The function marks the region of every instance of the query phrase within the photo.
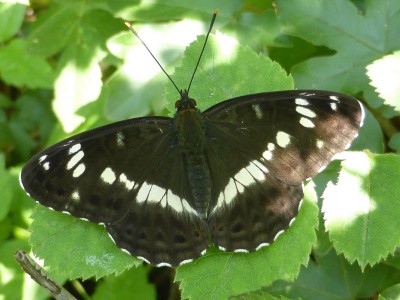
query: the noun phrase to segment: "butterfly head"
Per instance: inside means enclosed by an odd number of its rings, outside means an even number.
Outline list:
[[[196,101],[188,96],[188,91],[186,90],[180,91],[181,98],[175,102],[175,107],[177,112],[186,111],[197,110],[197,105]]]

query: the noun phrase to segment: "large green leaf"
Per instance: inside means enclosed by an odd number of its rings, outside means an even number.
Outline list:
[[[26,41],[22,40],[13,40],[12,42],[0,49],[0,74],[4,81],[11,85],[18,86],[26,86],[30,88],[48,88],[52,87],[54,80],[54,71],[48,62],[42,57],[29,53]]]
[[[392,54],[385,56],[382,58],[373,62],[373,63],[367,66],[368,75],[371,81],[371,85],[375,87],[380,97],[384,100],[387,105],[391,106],[398,112],[400,112],[400,51],[397,51]]]
[[[400,47],[400,40],[398,36],[398,28],[400,28],[400,0],[384,0],[380,1],[370,0],[365,1],[365,12],[359,10],[350,0],[276,0],[278,12],[285,24],[285,30],[288,34],[300,37],[315,45],[322,45],[336,51],[334,55],[322,57],[314,57],[296,66],[292,71],[298,88],[318,88],[345,91],[353,94],[364,89],[368,85],[368,79],[365,73],[365,68],[368,64]]]
[[[311,183],[305,188],[305,197],[303,204],[295,221],[289,229],[283,234],[270,246],[253,253],[234,253],[220,252],[204,256],[192,263],[177,268],[176,280],[181,282],[182,294],[183,298],[198,299],[226,299],[231,296],[260,289],[271,284],[277,280],[293,281],[299,273],[301,265],[307,265],[312,245],[316,240],[315,229],[318,223],[318,210],[315,204],[316,196]]]
[[[363,269],[368,264],[373,265],[386,258],[400,246],[400,198],[400,184],[398,180],[400,176],[400,156],[391,154],[377,155],[369,153],[346,153],[345,159],[342,163],[342,167],[337,184],[329,184],[323,195],[324,199],[323,208],[326,228],[337,252],[342,253],[351,262],[357,261]]]
[[[23,21],[24,15],[26,10],[26,6],[22,4],[18,3],[6,3],[0,2],[0,42],[3,42],[10,38],[17,33]]]

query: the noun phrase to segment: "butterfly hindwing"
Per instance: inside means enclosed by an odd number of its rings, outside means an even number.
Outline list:
[[[297,215],[300,202],[303,197],[302,185],[287,185],[278,181],[274,178],[266,175],[265,181],[260,180],[244,188],[242,192],[238,192],[235,198],[227,206],[223,205],[218,208],[215,213],[210,219],[210,229],[214,244],[228,251],[254,251],[261,247],[269,244],[273,242],[277,235],[288,228],[290,223]],[[240,182],[235,184],[240,187]]]

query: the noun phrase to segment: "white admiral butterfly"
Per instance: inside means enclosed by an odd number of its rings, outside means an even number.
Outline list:
[[[328,164],[334,155],[346,149],[356,136],[363,119],[363,108],[355,98],[335,92],[315,90],[284,91],[246,95],[224,101],[201,112],[197,109],[195,100],[188,96],[188,90],[179,91],[181,97],[176,103],[176,117],[142,117],[114,123],[79,134],[58,143],[36,155],[24,167],[21,173],[21,184],[26,192],[41,204],[89,221],[103,224],[111,237],[120,248],[152,264],[174,266],[188,262],[201,255],[211,242],[222,249],[230,251],[254,251],[273,242],[277,235],[287,228],[298,213],[299,204],[303,197],[302,183]],[[206,42],[216,16],[215,12],[208,32]]]

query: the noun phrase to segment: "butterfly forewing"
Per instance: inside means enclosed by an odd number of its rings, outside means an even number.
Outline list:
[[[228,100],[214,106],[204,112],[206,133],[208,137],[207,155],[213,180],[213,201],[210,210],[209,222],[212,237],[215,244],[228,250],[242,250],[251,251],[272,242],[277,234],[288,227],[292,219],[297,215],[299,204],[303,197],[302,182],[306,179],[315,176],[321,168],[327,165],[335,154],[344,150],[355,137],[363,119],[362,109],[358,101],[351,97],[337,93],[321,91],[283,91],[279,92],[250,95]]]
[[[131,253],[155,264],[166,262],[176,265],[180,262],[198,256],[208,245],[208,238],[204,224],[192,220],[193,211],[187,203],[190,194],[184,173],[184,169],[177,145],[177,139],[171,118],[151,117],[128,120],[88,131],[56,144],[32,158],[24,167],[21,173],[21,182],[26,192],[40,203],[59,211],[67,212],[77,217],[98,223],[103,223],[117,245]]]
[[[363,118],[363,112],[358,100],[346,95],[327,91],[283,91],[250,95],[224,101],[210,108],[203,113],[206,119],[212,135],[218,135],[221,140],[230,141],[229,145],[234,145],[237,151],[247,158],[241,165],[236,167],[236,171],[252,159],[259,160],[274,177],[287,184],[298,184],[308,178],[315,176],[321,168],[327,165],[335,154],[345,150],[356,136]],[[222,153],[220,158],[226,157]]]

